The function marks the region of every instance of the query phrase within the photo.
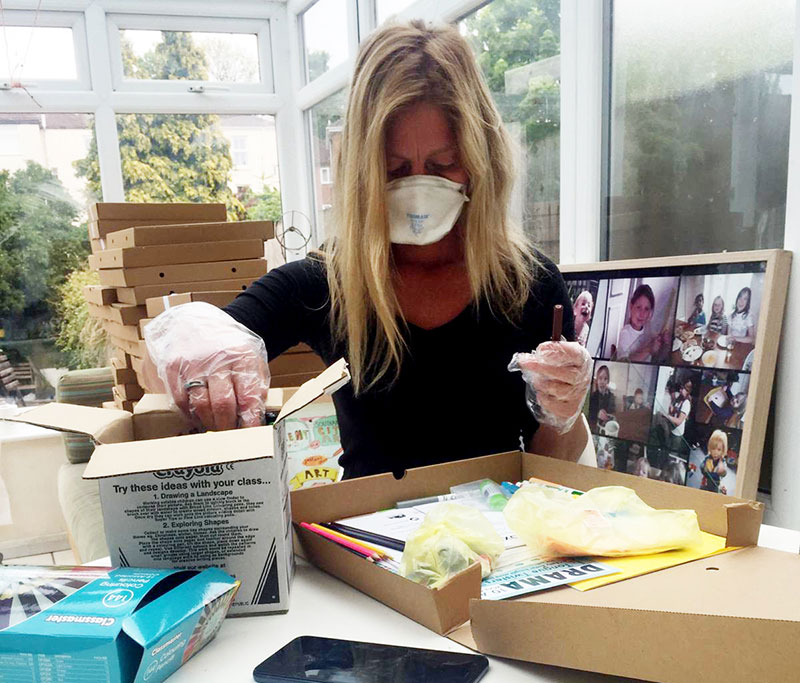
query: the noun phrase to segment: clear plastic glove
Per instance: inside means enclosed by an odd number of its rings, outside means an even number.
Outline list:
[[[148,352],[159,376],[176,405],[198,425],[210,431],[261,425],[264,415],[270,376],[265,345],[260,337],[236,321],[219,308],[205,302],[192,302],[168,309],[152,320],[145,328],[144,334]]]
[[[558,341],[548,341],[540,344],[533,353],[515,353],[508,367],[509,371],[520,371],[526,383],[526,399],[529,408],[539,423],[553,427],[560,435],[570,431],[580,414],[591,379],[592,358],[585,348],[576,342]]]

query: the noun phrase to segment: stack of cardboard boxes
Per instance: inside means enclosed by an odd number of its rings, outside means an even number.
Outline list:
[[[100,285],[88,286],[84,293],[91,315],[101,321],[114,351],[112,362],[115,378],[114,406],[131,412],[146,390],[142,369],[144,355],[143,328],[151,318],[170,304],[170,296],[179,293],[210,292],[215,305],[225,305],[253,281],[268,271],[263,242],[273,236],[273,224],[268,221],[227,222],[225,204],[165,204],[97,203],[90,207],[89,233],[92,249],[89,265],[99,273]],[[151,298],[161,303],[151,305],[149,314],[147,302]]]

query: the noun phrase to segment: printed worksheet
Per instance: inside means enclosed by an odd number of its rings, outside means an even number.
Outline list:
[[[402,509],[389,509],[363,515],[337,520],[341,524],[358,529],[388,537],[396,540],[405,542],[409,534],[420,526],[425,517],[425,512],[414,508],[406,508]]]
[[[482,581],[481,598],[488,600],[502,600],[556,587],[585,579],[620,572],[617,568],[596,562],[588,558],[563,558],[547,561],[532,556],[528,552],[528,557],[517,561],[510,561],[511,557],[508,551],[501,556],[497,569]]]

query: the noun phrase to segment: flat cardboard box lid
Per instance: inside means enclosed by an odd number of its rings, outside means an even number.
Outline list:
[[[139,400],[132,413],[136,416],[159,414],[175,414],[181,411],[174,403],[168,394],[147,392]],[[296,390],[292,389],[269,388],[266,404],[267,410],[275,411],[279,411],[286,401]]]
[[[306,382],[293,394],[287,400],[276,419],[276,423],[296,412],[301,408],[324,395],[333,393],[350,381],[350,374],[345,359],[339,359],[316,377]]]
[[[132,415],[127,411],[104,408],[99,408],[61,403],[50,403],[32,408],[13,418],[4,418],[10,421],[21,422],[66,432],[72,432],[91,436],[96,442],[109,444],[133,440]]]
[[[796,680],[798,662],[797,639],[800,634],[800,592],[795,589],[800,572],[799,555],[757,547],[749,547],[584,592],[562,587],[509,601],[472,600],[470,606],[471,623],[447,635],[451,639],[488,654],[656,681],[693,681],[716,682]]]
[[[193,468],[274,457],[273,427],[267,426],[187,435],[142,441],[102,445],[96,448],[83,474],[83,479],[93,479],[182,468]]]

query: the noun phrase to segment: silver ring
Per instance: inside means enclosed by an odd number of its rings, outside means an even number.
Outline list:
[[[184,389],[188,391],[192,388],[199,387],[208,387],[208,382],[203,379],[197,379],[195,380],[187,381],[184,385]]]

